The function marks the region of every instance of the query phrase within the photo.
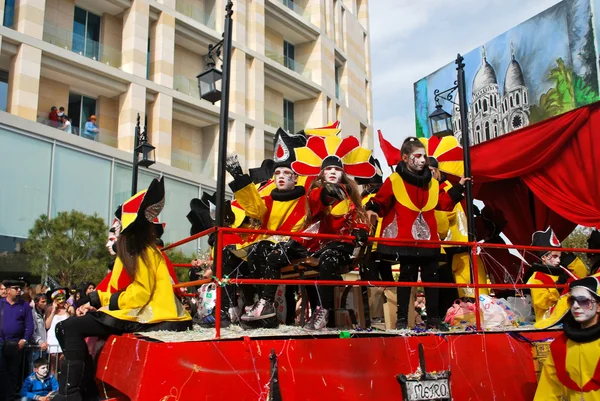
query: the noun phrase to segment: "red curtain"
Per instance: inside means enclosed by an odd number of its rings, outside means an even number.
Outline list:
[[[597,176],[600,171],[600,104],[596,103],[472,147],[471,151],[472,173],[475,185],[475,197],[494,209],[502,210],[508,223],[504,232],[513,243],[525,245],[531,243],[531,234],[537,230],[542,230],[551,225],[560,239],[566,237],[577,224],[600,228],[600,181]]]

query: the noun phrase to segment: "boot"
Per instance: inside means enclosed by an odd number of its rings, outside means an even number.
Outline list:
[[[58,394],[53,399],[53,401],[82,401],[81,387],[84,379],[85,362],[78,360],[69,360],[63,359],[61,362],[59,374],[58,376],[59,386]]]
[[[437,330],[441,332],[448,332],[449,330],[448,326],[440,319],[438,318],[428,318],[426,322],[426,325],[427,329],[433,330]]]
[[[329,310],[324,308],[320,306],[317,306],[310,319],[304,326],[305,330],[313,331],[317,331],[321,330],[326,327],[327,327],[329,319],[328,320],[329,314]]]
[[[216,320],[214,315],[215,311],[210,315],[206,316],[202,318],[194,318],[194,323],[198,324],[201,328],[215,328]],[[229,313],[225,312],[226,311],[221,311],[221,317],[220,328],[227,328],[232,324],[231,319]]]
[[[408,329],[408,323],[407,319],[403,318],[398,318],[396,324],[396,330],[404,330]]]
[[[83,401],[96,401],[101,399],[99,390],[96,382],[95,373],[95,365],[91,355],[87,355],[85,362],[84,373],[83,385],[82,392],[82,397]]]
[[[274,305],[272,301],[262,298],[253,306],[253,308],[241,317],[241,320],[246,322],[249,321],[262,320],[271,318],[276,317],[276,313]]]

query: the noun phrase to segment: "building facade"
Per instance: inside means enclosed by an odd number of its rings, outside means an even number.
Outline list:
[[[167,203],[161,219],[166,222],[165,241],[173,241],[189,235],[189,224],[186,219],[190,199],[215,188],[218,137],[219,103],[213,104],[199,98],[196,76],[205,69],[208,46],[221,40],[226,0],[0,0],[0,137],[0,251],[17,249],[36,217],[45,213],[54,216],[60,211],[76,209],[110,219],[111,212],[130,195],[131,161],[137,115],[146,125],[150,142],[155,146],[156,164],[140,173],[140,189],[161,172],[167,178]],[[344,135],[356,135],[366,147],[373,147],[371,79],[367,0],[234,0],[233,43],[228,151],[238,155],[245,168],[257,167],[265,157],[272,157],[274,132],[280,126],[291,132],[340,119]],[[72,134],[54,127],[49,115],[52,106],[63,107],[72,121]],[[90,115],[96,115],[99,132],[95,142],[81,136]]]

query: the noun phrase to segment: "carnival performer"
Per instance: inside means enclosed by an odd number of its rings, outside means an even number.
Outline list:
[[[53,400],[82,401],[83,392],[90,393],[95,386],[92,361],[84,338],[93,336],[105,338],[110,335],[153,330],[186,330],[191,328],[191,319],[173,293],[171,279],[165,262],[155,244],[156,236],[153,222],[164,207],[164,182],[162,178],[153,180],[148,189],[138,193],[124,203],[122,209],[122,230],[116,243],[117,253],[117,263],[121,263],[125,271],[132,279],[129,285],[115,293],[96,291],[89,293],[90,303],[77,308],[77,315],[59,323],[56,329],[56,334],[64,354],[64,359],[61,363],[59,379],[59,393]]]
[[[368,241],[369,229],[366,213],[362,205],[359,189],[356,183],[350,176],[369,178],[376,174],[375,166],[369,162],[372,151],[361,147],[358,138],[351,136],[343,139],[337,136],[309,137],[306,147],[296,149],[296,161],[292,163],[292,168],[298,175],[317,176],[310,186],[307,202],[308,210],[307,233],[332,234],[355,237],[354,242],[325,240],[317,238],[309,238],[301,243],[289,240],[284,250],[276,250],[268,256],[268,264],[281,267],[287,258],[291,259],[304,255],[311,255],[319,260],[317,268],[320,273],[320,279],[325,280],[341,279],[340,272],[350,265],[355,246],[364,247]],[[330,314],[334,307],[334,286],[322,286],[318,289],[317,305],[304,329],[319,330],[327,326]]]
[[[550,226],[544,231],[536,231],[532,236],[532,246],[545,247],[550,249],[536,252],[541,261],[532,264],[532,276],[528,279],[527,284],[544,284],[548,285],[561,284],[565,284],[569,278],[567,271],[561,267],[560,263],[561,259],[561,251],[557,251],[551,250],[552,247],[560,247],[561,245]],[[548,311],[556,304],[560,297],[560,291],[555,288],[532,288],[531,291],[532,300],[536,321],[543,319]]]
[[[560,401],[564,400],[575,401],[600,401],[600,284],[597,277],[590,276],[585,278],[573,281],[569,285],[570,292],[568,300],[569,310],[562,319],[564,332],[555,339],[550,346],[550,353],[544,364],[535,396],[533,401]]]
[[[471,178],[461,178],[459,183],[447,191],[442,190],[437,180],[433,179],[431,171],[427,167],[427,157],[424,145],[416,137],[409,137],[404,142],[400,150],[401,160],[393,174],[386,180],[381,188],[366,206],[372,221],[382,216],[382,237],[407,240],[439,240],[434,209],[452,211],[457,203],[461,200],[465,182]],[[419,247],[391,244],[380,241],[378,245],[378,251],[384,254],[388,260],[401,263],[399,281],[416,282],[420,267],[421,279],[425,282],[437,282],[438,259],[440,252],[440,246],[436,244],[424,244]],[[427,327],[436,329],[447,330],[439,318],[438,300],[439,292],[437,288],[427,287],[425,291],[428,308]],[[406,329],[408,325],[408,312],[411,287],[398,287],[397,292],[398,310],[397,329]]]
[[[280,129],[276,135],[275,141],[277,151],[274,158],[274,178],[276,187],[268,195],[262,196],[248,174],[244,174],[236,156],[232,156],[227,159],[226,169],[235,180],[229,184],[236,199],[244,210],[247,216],[261,222],[260,230],[273,230],[293,232],[298,231],[303,227],[306,217],[306,191],[304,187],[298,184],[298,175],[289,167],[294,159],[293,147],[304,144],[306,140],[304,136],[290,135]],[[267,262],[267,255],[287,239],[274,236],[255,235],[247,241],[251,245],[247,250],[247,260],[251,275],[256,278],[275,279],[280,278],[280,270],[271,266]],[[279,325],[274,304],[277,286],[272,284],[259,287],[259,299],[248,312],[241,316],[241,320],[253,327],[273,328]]]

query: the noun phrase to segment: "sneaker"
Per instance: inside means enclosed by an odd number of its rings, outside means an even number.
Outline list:
[[[327,326],[328,320],[329,310],[325,309],[318,305],[311,316],[310,320],[304,325],[304,329],[308,330],[313,331],[321,330]]]
[[[404,330],[408,329],[408,323],[407,319],[402,318],[398,318],[396,324],[396,330]]]
[[[241,317],[241,320],[246,321],[250,321],[266,319],[276,316],[276,312],[274,307],[273,302],[269,301],[265,299],[260,299],[252,308],[252,309]]]
[[[216,321],[214,314],[209,315],[204,317],[194,322],[203,328],[214,328]],[[230,326],[232,322],[228,313],[221,311],[221,319],[220,328],[226,328]]]
[[[230,307],[228,313],[229,311],[229,316],[232,323],[236,323],[240,320],[241,314],[241,308],[239,307]]]
[[[438,318],[431,318],[427,320],[426,325],[427,329],[433,330],[437,330],[443,332],[448,332],[449,330],[448,326],[442,321]]]

